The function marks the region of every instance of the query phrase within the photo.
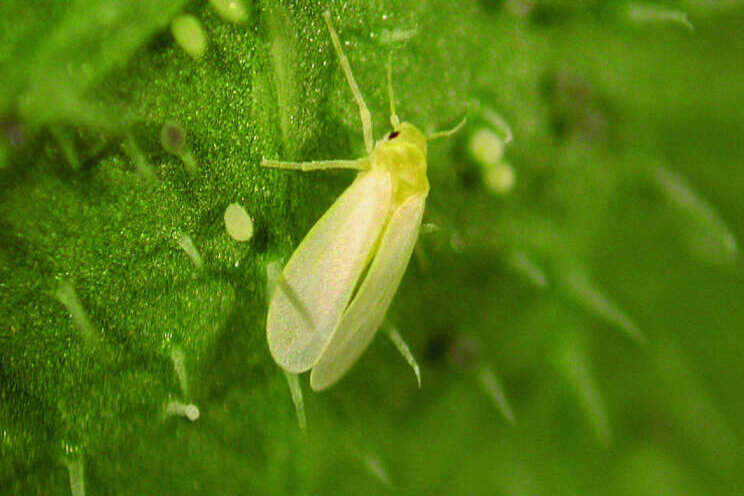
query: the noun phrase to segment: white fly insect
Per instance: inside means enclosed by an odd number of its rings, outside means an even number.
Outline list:
[[[373,144],[371,115],[360,92],[330,19],[330,14],[327,10],[323,15],[342,69],[360,110],[367,157],[354,160],[339,160],[296,163],[264,160],[262,166],[305,171],[329,169],[354,169],[360,171],[355,180],[313,227],[295,251],[284,269],[270,301],[267,320],[267,339],[273,359],[287,372],[297,374],[312,369],[310,380],[312,389],[318,391],[330,387],[346,373],[366,348],[381,325],[402,278],[416,242],[429,189],[427,175],[427,137],[412,124],[400,121],[395,112],[392,90],[392,67],[388,63],[388,85],[393,131]],[[456,128],[431,135],[428,139],[450,136],[464,124],[464,120]]]

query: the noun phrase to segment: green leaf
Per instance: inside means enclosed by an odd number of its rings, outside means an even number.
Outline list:
[[[744,317],[737,304],[744,296],[740,244],[744,224],[743,73],[740,1],[713,8],[703,1],[659,2],[664,8],[686,12],[695,31],[670,23],[632,23],[626,14],[635,1],[414,0],[401,2],[240,0],[247,14],[237,22],[207,2],[83,0],[29,2],[6,0],[0,4],[0,493],[69,495],[81,473],[87,494],[391,494],[654,494],[733,494],[742,486],[740,440],[744,430],[740,383]],[[354,159],[365,153],[358,110],[336,58],[321,14],[328,9],[373,118],[376,139],[388,131],[386,64],[391,53],[397,113],[427,133],[450,128],[467,115],[468,125],[453,138],[430,143],[427,169],[431,187],[424,222],[438,226],[423,235],[387,317],[404,340],[422,375],[419,390],[406,363],[385,339],[376,339],[350,373],[327,393],[303,396],[308,433],[300,432],[287,380],[268,352],[265,336],[268,274],[287,259],[303,237],[355,176],[353,172],[299,173],[261,168],[261,159],[296,160]],[[196,17],[207,35],[206,52],[196,61],[174,41],[169,23],[180,14]],[[253,220],[253,238],[238,243],[224,229],[225,208],[238,202]],[[485,165],[469,153],[479,130],[504,138],[504,153]],[[492,165],[512,167],[514,187],[494,194],[483,173]],[[163,149],[160,130],[177,121],[185,132],[183,147]],[[166,415],[172,401],[199,407],[198,420]],[[496,389],[509,415],[493,406]]]

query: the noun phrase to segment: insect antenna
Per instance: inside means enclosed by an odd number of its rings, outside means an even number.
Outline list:
[[[390,52],[387,63],[387,77],[388,93],[390,108],[390,122],[392,126],[393,130],[397,130],[400,126],[400,122],[399,118],[396,113],[394,95],[393,87],[392,82],[392,52]]]
[[[455,127],[448,130],[441,131],[435,132],[431,134],[426,138],[429,140],[433,140],[442,138],[446,138],[456,133],[466,124],[467,119],[465,116]]]

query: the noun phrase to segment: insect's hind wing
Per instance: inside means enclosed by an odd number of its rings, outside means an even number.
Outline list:
[[[356,295],[346,311],[317,362],[311,372],[310,382],[312,389],[318,391],[328,388],[343,376],[367,347],[381,324],[400,283],[409,261],[417,239],[425,204],[426,194],[414,195],[404,202],[393,214],[382,237],[374,259]]]
[[[270,301],[267,319],[267,339],[272,356],[281,367],[292,373],[300,373],[309,369],[315,364],[347,306],[360,277],[368,263],[372,252],[388,217],[391,198],[391,188],[389,174],[369,172],[360,174],[313,227],[295,251],[282,272],[282,282],[278,284]]]

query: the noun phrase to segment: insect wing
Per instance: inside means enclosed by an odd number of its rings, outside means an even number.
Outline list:
[[[267,320],[267,339],[272,356],[281,367],[292,373],[301,373],[311,368],[318,359],[348,304],[359,279],[367,264],[389,214],[391,195],[390,176],[386,173],[362,172],[313,227],[293,254],[283,271],[270,302]]]
[[[395,294],[409,261],[417,239],[425,204],[426,194],[414,195],[404,202],[393,214],[383,235],[375,257],[356,295],[312,370],[310,380],[312,389],[317,391],[325,389],[332,385],[345,374],[370,343],[380,325]]]

